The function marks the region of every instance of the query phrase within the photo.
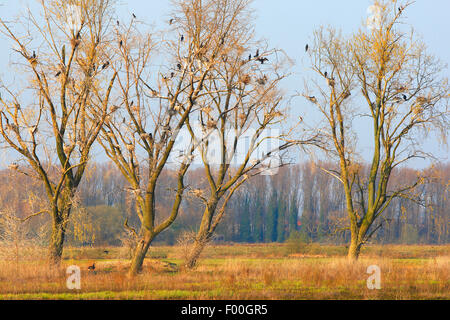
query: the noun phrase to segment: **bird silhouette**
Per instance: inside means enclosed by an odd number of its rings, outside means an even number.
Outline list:
[[[259,50],[258,48],[254,57],[257,58],[259,57]]]
[[[269,61],[269,59],[265,57],[263,57],[256,60],[259,61],[261,64],[265,64],[263,63]]]
[[[404,100],[407,101],[408,99],[406,95],[404,94],[402,95]]]
[[[250,53],[248,58],[249,62],[252,58],[252,55]]]
[[[328,74],[327,70],[324,74],[324,75],[327,79]]]
[[[308,52],[309,46],[307,43],[305,47],[305,52]]]
[[[122,39],[121,41],[120,39],[119,46],[122,47],[123,43]]]
[[[132,16],[135,20],[137,18],[135,14],[133,13],[132,12]]]
[[[88,265],[88,270],[91,271],[95,271],[95,267],[96,269],[95,264],[94,262],[93,265],[89,266]]]
[[[102,70],[106,69],[109,65],[111,63],[108,61],[102,65]]]
[[[183,36],[182,34],[180,39],[182,43],[184,40],[184,35]]]
[[[32,58],[35,59],[36,58],[36,54],[34,50],[33,53]]]
[[[58,71],[55,75],[55,77],[56,77],[60,76],[61,72],[62,71]]]
[[[120,23],[117,19],[116,24],[117,22],[117,26],[120,26]]]
[[[181,70],[182,67],[180,63],[177,64],[177,69],[180,70]]]

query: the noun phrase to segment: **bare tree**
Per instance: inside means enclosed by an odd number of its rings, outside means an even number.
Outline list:
[[[52,221],[52,231],[49,248],[50,263],[58,264],[61,259],[66,230],[73,204],[72,200],[83,177],[88,163],[91,149],[109,113],[109,98],[117,73],[98,67],[105,64],[105,49],[109,42],[109,28],[114,3],[110,0],[56,1],[40,1],[42,17],[37,17],[29,10],[24,22],[20,20],[9,23],[0,20],[1,32],[13,42],[14,50],[20,58],[18,64],[24,72],[23,81],[17,85],[1,83],[2,95],[0,99],[0,132],[7,147],[15,150],[20,157],[20,161],[11,165],[13,169],[42,182],[45,189],[48,202],[46,209],[31,215],[25,219],[44,213],[50,214]]]
[[[194,158],[194,151],[199,144],[191,140],[173,162],[172,155],[180,132],[194,112],[200,108],[199,100],[206,95],[205,82],[213,68],[222,59],[225,37],[237,27],[236,21],[244,10],[243,1],[209,1],[188,0],[174,2],[174,16],[170,21],[171,34],[176,36],[164,39],[158,48],[162,54],[158,55],[151,35],[140,33],[133,20],[130,25],[122,29],[122,23],[118,23],[117,45],[118,59],[112,66],[118,73],[117,85],[119,100],[117,107],[118,112],[107,120],[100,141],[107,154],[120,170],[130,185],[129,192],[133,193],[137,206],[137,212],[141,225],[138,231],[125,223],[126,227],[136,235],[138,242],[132,260],[130,275],[134,275],[140,271],[146,254],[154,238],[174,222],[178,214],[185,189],[184,178]],[[171,169],[166,171],[175,172],[175,181],[173,201],[161,207],[156,206],[156,191],[162,184],[161,178],[167,168]],[[151,61],[161,61],[161,67],[155,71]],[[171,208],[165,218],[163,213],[165,208]]]
[[[333,29],[320,29],[314,33],[314,44],[309,52],[311,60],[312,69],[318,76],[314,84],[314,90],[306,88],[305,96],[323,115],[324,125],[320,129],[327,139],[332,153],[339,161],[339,170],[326,170],[340,181],[344,188],[346,200],[346,209],[350,223],[351,239],[348,255],[349,259],[357,259],[362,245],[382,226],[382,222],[376,223],[394,198],[402,197],[418,200],[411,193],[425,180],[419,175],[414,183],[400,186],[389,183],[391,176],[397,168],[412,159],[419,158],[432,159],[432,155],[424,152],[423,145],[424,137],[433,130],[444,138],[448,132],[448,99],[449,89],[447,81],[439,76],[444,67],[436,58],[426,53],[425,46],[414,35],[403,32],[403,15],[409,4],[400,5],[397,1],[375,2],[380,11],[371,30],[362,29],[348,40]],[[371,161],[368,170],[364,170],[362,155],[358,153],[357,132],[355,132],[355,122],[369,119],[365,123],[372,133]]]
[[[206,95],[199,100],[198,121],[197,125],[193,124],[192,117],[188,119],[187,126],[193,140],[200,145],[199,152],[204,172],[204,184],[196,188],[191,187],[190,194],[202,201],[204,210],[198,231],[185,263],[186,267],[191,268],[195,267],[199,257],[206,244],[213,238],[216,229],[224,217],[227,205],[235,192],[252,177],[261,174],[272,174],[279,168],[289,163],[287,149],[296,144],[314,143],[316,137],[312,137],[306,141],[295,141],[290,139],[291,131],[287,125],[288,119],[284,96],[280,89],[281,83],[288,75],[285,69],[287,59],[281,50],[268,50],[264,44],[255,40],[251,14],[247,11],[245,15],[240,15],[231,29],[220,39],[223,46],[220,59],[217,60],[204,84]],[[249,1],[221,1],[222,6],[231,5],[249,11]]]

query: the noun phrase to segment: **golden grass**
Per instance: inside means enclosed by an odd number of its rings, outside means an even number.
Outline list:
[[[101,249],[67,249],[63,266],[57,270],[48,269],[44,259],[36,259],[37,253],[33,254],[31,259],[21,256],[19,260],[0,260],[0,299],[274,299],[450,299],[450,286],[449,271],[450,263],[449,246],[376,246],[367,248],[358,263],[351,263],[346,260],[340,247],[332,246],[317,246],[309,253],[292,253],[287,245],[236,245],[211,247],[206,250],[198,268],[191,271],[171,266],[169,262],[181,264],[181,249],[176,247],[154,247],[145,262],[143,273],[133,279],[127,278],[126,273],[129,262],[122,258],[122,248],[110,248],[110,253],[106,256]],[[82,288],[78,291],[67,290],[65,268],[70,265],[78,265],[82,271]],[[369,275],[365,272],[369,265],[378,265],[381,269],[382,290],[369,290],[365,284]],[[87,266],[96,261],[96,273],[88,272]],[[41,257],[45,257],[45,249],[35,248]]]

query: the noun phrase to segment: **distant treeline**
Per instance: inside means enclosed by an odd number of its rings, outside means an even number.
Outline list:
[[[280,169],[278,174],[271,176],[259,176],[252,178],[251,182],[242,186],[229,203],[223,223],[219,227],[217,241],[226,241],[252,243],[271,242],[283,242],[293,236],[304,241],[342,243],[348,243],[350,235],[345,207],[345,199],[339,180],[321,169],[322,165],[309,162]],[[72,217],[68,234],[68,243],[74,245],[120,245],[130,239],[131,232],[124,227],[124,221],[128,219],[128,226],[137,228],[139,223],[136,218],[133,194],[129,192],[127,184],[115,167],[109,163],[92,165],[79,193],[75,213]],[[407,199],[395,199],[388,208],[380,224],[374,226],[376,233],[371,241],[379,243],[417,243],[438,244],[449,243],[450,163],[427,169],[427,176],[433,177],[426,181]],[[4,169],[0,174],[0,201],[1,211],[22,219],[45,207],[45,197],[39,186],[32,178]],[[200,200],[188,191],[199,190],[206,182],[200,168],[190,173],[187,180],[187,191],[180,214],[173,226],[158,237],[156,241],[174,245],[185,232],[196,231],[203,212]],[[0,236],[25,239],[42,239],[43,245],[48,237],[50,219],[45,213],[20,223],[15,218],[13,223],[0,222]],[[167,204],[173,195],[173,172],[167,171],[163,175],[164,182],[158,190],[157,209],[168,214]],[[408,168],[397,169],[390,183],[400,185],[417,178],[418,171]]]

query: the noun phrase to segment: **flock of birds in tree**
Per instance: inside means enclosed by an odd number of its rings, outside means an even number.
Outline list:
[[[260,56],[260,52],[258,48],[255,55],[249,54],[248,60],[250,61],[254,59],[262,64],[269,61],[269,58]],[[325,71],[324,76],[327,80],[327,84],[333,88],[335,84],[334,77],[328,78],[328,72]],[[37,64],[37,56],[35,51],[32,52],[34,53],[30,56],[28,58],[32,64]],[[75,46],[78,45],[81,38],[81,31],[79,31],[75,37],[74,35]],[[111,61],[107,61],[101,65],[101,70],[104,70],[109,67]],[[265,76],[260,79],[259,78],[257,82],[262,85],[267,81],[267,77]],[[317,103],[317,100],[315,96],[306,97],[313,103]],[[305,44],[305,51],[306,53],[310,50],[309,44]],[[179,62],[176,66],[178,71],[181,71],[182,66]],[[174,17],[169,20],[169,24],[172,25],[176,20]],[[62,70],[59,70],[55,75],[55,77],[59,77],[62,73]],[[408,101],[408,97],[404,94],[402,94],[403,101]],[[344,95],[344,99],[348,98],[352,93],[348,92]],[[180,42],[184,42],[185,38],[183,34],[180,37]],[[403,13],[402,12],[404,7],[398,7],[399,14]],[[89,270],[95,270],[95,264],[91,265]],[[119,42],[119,46],[122,47],[123,46],[123,42],[122,38]],[[175,77],[175,72],[171,72],[170,77],[171,78]],[[223,45],[225,41],[225,37],[222,37],[221,44]],[[120,26],[120,22],[118,19],[116,22],[117,26]],[[94,73],[97,69],[96,67],[94,63],[93,68]],[[137,18],[133,12],[132,14],[133,19]],[[166,80],[169,78],[167,76],[163,76],[163,79]],[[396,102],[400,102],[401,98],[398,98]],[[131,104],[133,106],[133,100]]]
[[[328,72],[326,71],[324,72],[324,76],[327,80],[327,84],[331,87],[334,87],[335,83],[335,79],[333,77],[329,78],[328,77]],[[396,100],[397,104],[398,103],[403,99],[405,102],[408,101],[408,96],[407,98],[406,94],[402,94],[402,98],[398,98]],[[306,98],[311,101],[313,103],[317,103],[317,100],[315,96],[310,96]],[[347,91],[344,95],[343,98],[346,99],[351,96],[351,93]],[[305,47],[305,52],[307,53],[309,50],[309,44],[306,44]],[[399,10],[399,13],[402,13],[403,9],[401,6],[398,10]]]

